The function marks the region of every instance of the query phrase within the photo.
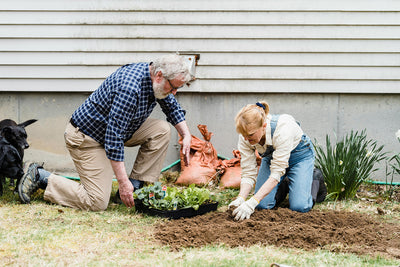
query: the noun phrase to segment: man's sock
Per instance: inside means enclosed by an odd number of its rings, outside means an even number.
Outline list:
[[[144,181],[137,180],[135,179],[129,178],[129,179],[134,187],[135,190],[139,189],[143,187]]]
[[[44,189],[46,189],[48,182],[48,177],[49,177],[51,173],[41,167],[39,167],[38,169],[39,177],[39,181],[38,179],[39,184],[39,188]]]

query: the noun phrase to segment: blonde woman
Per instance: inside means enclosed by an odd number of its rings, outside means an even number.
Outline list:
[[[308,212],[313,206],[313,201],[311,193],[315,155],[312,142],[292,116],[287,114],[273,115],[269,114],[269,105],[264,100],[253,104],[247,105],[240,110],[235,118],[236,129],[239,134],[238,148],[241,154],[242,175],[239,195],[229,206],[238,207],[232,212],[236,220],[249,219],[255,208],[262,209],[273,209],[276,204],[275,195],[280,184],[286,176],[289,181],[289,201],[290,209],[299,212]],[[261,167],[257,169],[255,150],[262,156]],[[255,183],[255,194],[246,201],[252,189]]]

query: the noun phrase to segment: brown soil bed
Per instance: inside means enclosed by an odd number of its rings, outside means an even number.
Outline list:
[[[215,245],[224,244],[230,247],[260,245],[272,245],[280,247],[298,248],[308,250],[312,250],[320,248],[336,252],[347,252],[359,254],[368,254],[372,255],[381,254],[393,257],[400,258],[400,224],[385,223],[378,215],[369,215],[352,212],[338,211],[325,211],[313,210],[307,213],[294,212],[286,208],[279,208],[275,210],[263,210],[255,212],[250,219],[238,222],[234,221],[230,211],[222,212],[213,212],[196,217],[163,222],[156,226],[155,236],[162,244],[170,246],[172,250],[178,250],[183,247],[200,247],[209,244]]]

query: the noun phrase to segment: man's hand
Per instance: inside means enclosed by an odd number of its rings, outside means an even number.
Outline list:
[[[240,220],[249,219],[251,215],[254,211],[255,208],[259,203],[260,202],[253,197],[243,203],[231,213],[235,216],[235,220]]]
[[[245,198],[240,195],[237,198],[228,205],[228,208],[232,207],[236,207],[234,208],[238,207],[245,202]]]
[[[183,138],[182,143],[182,152],[184,156],[185,167],[186,166],[188,166],[190,161],[190,151],[191,139],[191,135],[187,135]]]
[[[123,203],[129,208],[134,206],[134,201],[133,194],[134,188],[132,184],[128,179],[127,182],[119,183],[119,191],[120,197]]]
[[[110,160],[112,167],[119,185],[119,191],[120,197],[123,203],[129,208],[134,206],[133,192],[134,190],[132,183],[130,182],[126,173],[124,162],[121,162]]]
[[[182,138],[182,152],[184,156],[185,167],[189,165],[190,157],[190,155],[191,135],[189,129],[186,123],[186,121],[181,121],[181,122],[175,125],[175,127],[178,132]]]

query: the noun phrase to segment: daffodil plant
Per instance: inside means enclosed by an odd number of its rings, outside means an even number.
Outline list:
[[[316,158],[316,165],[323,173],[327,187],[328,193],[327,198],[340,199],[346,199],[354,197],[360,185],[365,181],[371,178],[372,173],[378,170],[375,165],[386,158],[386,153],[383,152],[383,146],[378,146],[376,141],[367,139],[365,128],[362,132],[352,131],[335,144],[332,144],[330,137],[326,134],[326,151],[315,142]]]
[[[392,195],[394,190],[393,183],[395,176],[399,177],[400,175],[400,153],[397,153],[388,159],[386,167],[386,185],[390,185],[390,189],[386,189],[389,194],[389,199],[390,199]],[[400,128],[396,133],[396,137],[400,144]],[[388,182],[388,178],[390,178],[390,183]]]

